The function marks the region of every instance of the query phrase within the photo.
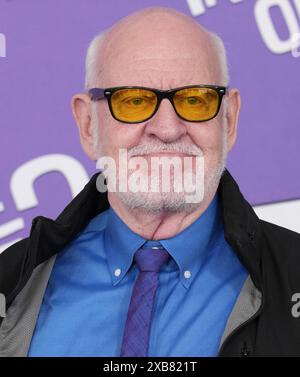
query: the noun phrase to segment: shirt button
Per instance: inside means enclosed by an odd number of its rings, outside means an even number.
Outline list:
[[[121,273],[121,269],[119,268],[118,268],[114,271],[114,275],[118,277]]]
[[[189,270],[185,270],[187,271],[184,271],[184,277],[187,279],[191,277],[191,272]]]

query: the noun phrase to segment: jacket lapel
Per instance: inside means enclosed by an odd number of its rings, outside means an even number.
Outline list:
[[[40,216],[36,217],[33,221],[29,237],[10,247],[0,257],[0,265],[4,274],[0,278],[0,291],[6,293],[8,311],[0,330],[0,356],[27,356],[28,351],[45,290],[53,267],[56,255],[88,224],[91,219],[108,208],[109,204],[106,193],[97,192],[96,181],[99,173],[96,173],[84,188],[69,204],[55,220]],[[252,208],[240,193],[238,186],[228,171],[226,169],[220,181],[218,189],[222,198],[224,230],[226,240],[231,245],[250,274],[244,285],[227,323],[221,342],[220,348],[233,331],[257,312],[261,304],[262,298],[261,287],[260,254],[259,249],[261,234],[259,220]],[[10,267],[6,272],[4,260],[8,265],[13,262],[13,271]]]
[[[7,309],[26,284],[35,268],[62,250],[89,222],[93,217],[109,208],[109,203],[107,197],[107,192],[102,193],[97,190],[96,180],[100,173],[95,173],[79,194],[75,197],[55,220],[40,216],[33,219],[32,225],[29,237],[10,247],[0,255],[0,292],[6,296]],[[224,229],[225,237],[249,272],[256,287],[261,290],[260,256],[259,247],[261,235],[259,220],[252,208],[242,195],[235,181],[226,168],[223,174],[218,189],[222,197]],[[7,270],[6,266],[13,266]]]

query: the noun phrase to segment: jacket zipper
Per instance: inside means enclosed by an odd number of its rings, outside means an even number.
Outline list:
[[[223,350],[225,346],[229,341],[239,330],[245,326],[250,322],[256,318],[262,311],[264,304],[264,296],[263,292],[261,292],[262,296],[262,300],[260,306],[256,312],[247,320],[241,324],[236,328],[229,334],[228,335],[224,341],[219,351],[218,356],[220,357]],[[243,347],[241,350],[241,356],[249,356],[249,351],[246,346],[246,342],[244,342]]]

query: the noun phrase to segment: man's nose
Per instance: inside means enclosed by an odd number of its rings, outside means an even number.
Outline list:
[[[145,133],[149,136],[155,136],[165,142],[172,142],[177,140],[187,133],[186,126],[184,120],[178,117],[170,101],[165,98],[161,102],[159,107],[155,115],[147,121],[145,129]]]

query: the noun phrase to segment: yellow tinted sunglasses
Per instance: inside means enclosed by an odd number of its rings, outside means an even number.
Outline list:
[[[90,98],[95,101],[107,98],[111,114],[116,120],[126,123],[141,123],[151,118],[157,111],[162,100],[166,98],[170,100],[176,113],[181,119],[191,122],[203,122],[214,118],[218,113],[221,105],[222,99],[229,87],[212,85],[191,85],[168,90],[160,90],[146,87],[136,86],[127,86],[107,88],[106,89],[98,88],[93,88],[88,91]]]

